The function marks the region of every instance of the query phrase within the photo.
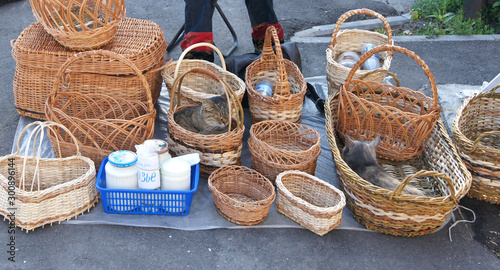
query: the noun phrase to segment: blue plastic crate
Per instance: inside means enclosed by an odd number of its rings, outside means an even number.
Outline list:
[[[167,215],[188,215],[189,213],[193,195],[197,189],[199,181],[199,164],[191,166],[191,187],[190,191],[145,190],[117,189],[106,189],[106,182],[105,166],[109,159],[106,157],[101,164],[97,177],[96,186],[100,193],[105,213],[134,214]]]

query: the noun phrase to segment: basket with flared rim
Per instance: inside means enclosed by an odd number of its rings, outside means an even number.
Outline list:
[[[374,48],[363,55],[352,69],[339,92],[339,105],[337,109],[339,120],[336,127],[342,138],[347,134],[352,138],[367,141],[371,141],[380,135],[381,141],[377,149],[377,155],[388,159],[401,160],[411,159],[420,155],[423,151],[430,134],[439,118],[441,109],[438,103],[437,87],[433,76],[427,65],[415,53],[402,47],[386,45],[382,45]],[[430,82],[433,98],[428,97],[421,93],[404,87],[399,87],[388,84],[383,84],[372,81],[366,81],[353,79],[354,74],[364,61],[374,54],[383,51],[394,51],[408,55],[417,62],[424,71]]]
[[[458,110],[453,123],[453,127],[454,141],[461,157],[466,166],[472,174],[472,185],[468,195],[470,197],[496,204],[500,204],[500,93],[498,93],[499,85],[489,91],[477,93],[465,100],[463,104]]]
[[[68,59],[58,72],[54,85],[54,90],[47,100],[45,108],[46,116],[48,120],[59,123],[68,128],[77,139],[82,153],[92,159],[98,168],[103,159],[108,156],[112,151],[125,150],[135,151],[135,145],[140,144],[153,136],[156,113],[154,107],[148,82],[143,75],[132,62],[119,54],[108,51],[99,50],[82,52]],[[124,63],[127,68],[137,76],[146,90],[147,102],[115,96],[81,92],[80,85],[71,82],[72,64],[83,58],[110,59]],[[61,133],[60,129],[56,129],[64,147],[63,155],[73,152],[74,145],[69,144],[69,137]],[[96,80],[95,88],[101,87]],[[92,73],[91,69],[84,72]],[[48,136],[53,140],[54,136]],[[77,71],[81,73],[82,69]]]
[[[220,76],[210,70],[203,68],[191,68],[177,77],[173,85],[174,89],[170,107],[167,115],[168,121],[168,126],[167,141],[169,145],[169,151],[173,156],[177,156],[192,153],[200,153],[200,174],[204,177],[208,177],[212,172],[218,168],[230,165],[237,165],[241,164],[241,160],[242,140],[245,127],[243,123],[244,116],[240,101],[230,85]],[[229,118],[228,132],[220,134],[201,134],[187,130],[174,121],[174,114],[188,107],[198,105],[199,103],[180,105],[182,80],[193,73],[208,76],[217,81],[222,85],[228,102]]]
[[[29,0],[35,17],[43,26],[45,30],[50,34],[62,45],[72,50],[80,51],[97,49],[111,42],[115,35],[119,24],[124,17],[126,12],[124,0]]]
[[[71,219],[89,210],[97,203],[99,197],[95,185],[96,173],[93,161],[86,157],[82,156],[75,138],[71,134],[65,127],[53,122],[43,122],[37,121],[26,126],[18,136],[16,153],[5,156],[0,158],[0,197],[2,202],[0,206],[0,214],[5,218],[12,219],[13,224],[27,232],[46,225]],[[61,158],[61,150],[56,141],[54,145],[54,153],[60,156],[56,158],[41,158],[40,153],[43,139],[46,133],[55,133],[55,126],[66,132],[72,138],[75,150],[70,157]],[[24,155],[20,153],[20,144],[24,134],[26,143]],[[25,135],[31,129],[28,139]],[[15,196],[14,200],[8,199]],[[32,155],[28,154],[31,149]],[[11,217],[13,211],[16,213]]]
[[[213,172],[208,179],[208,186],[214,200],[214,203],[218,211],[223,217],[232,222],[241,225],[255,225],[265,220],[268,214],[270,208],[275,199],[276,195],[274,186],[266,177],[254,170],[243,166],[230,165],[218,169]]]
[[[334,29],[329,46],[326,50],[327,65],[326,69],[328,89],[329,96],[339,90],[341,85],[345,80],[351,69],[341,65],[337,61],[338,57],[343,53],[348,51],[355,52],[360,52],[365,44],[370,43],[375,46],[384,45],[394,45],[391,27],[385,18],[380,14],[374,11],[367,9],[356,9],[344,13],[338,20]],[[360,14],[370,15],[381,20],[387,35],[372,31],[356,29],[340,30],[341,25],[350,17]],[[376,81],[381,83],[389,70],[392,59],[392,52],[381,52],[379,55],[382,63],[380,67],[374,70],[357,70],[354,76],[355,79]]]
[[[283,55],[276,29],[270,26],[266,31],[265,40],[261,57],[250,64],[246,70],[245,81],[247,89],[250,114],[252,123],[256,123],[265,120],[273,120],[288,121],[297,123],[301,122],[303,99],[305,95],[307,86],[303,75],[297,65],[291,61],[283,58]],[[275,84],[272,97],[262,95],[254,89],[263,79],[268,79]],[[274,41],[275,50],[274,52],[272,45]]]
[[[192,68],[199,67],[205,68],[213,72],[224,79],[227,83],[234,91],[241,103],[245,92],[245,83],[236,75],[226,70],[226,64],[223,55],[217,47],[209,43],[197,43],[185,49],[177,61],[173,61],[164,68],[161,73],[171,98],[173,98],[174,82],[179,75],[184,73]],[[180,105],[203,101],[216,95],[221,95],[225,93],[224,89],[218,81],[208,75],[191,73],[184,78],[181,88],[180,101]],[[185,55],[193,49],[202,46],[211,47],[220,58],[222,67],[205,60],[189,59],[184,59]]]

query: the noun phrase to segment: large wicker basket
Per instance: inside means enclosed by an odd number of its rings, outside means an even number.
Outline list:
[[[438,103],[437,87],[433,76],[427,65],[413,52],[397,46],[383,45],[374,48],[363,55],[352,69],[339,92],[339,105],[337,111],[338,116],[337,129],[343,138],[346,134],[355,139],[370,141],[380,135],[381,141],[376,154],[385,158],[397,160],[405,160],[415,158],[423,152],[428,138],[440,116],[441,109]],[[374,54],[382,51],[394,51],[406,54],[415,60],[424,71],[429,80],[433,96],[432,98],[426,96],[422,93],[403,87],[396,87],[389,84],[383,84],[372,81],[357,80],[353,79],[354,74],[364,61]]]
[[[252,125],[250,131],[250,137],[248,140],[248,146],[251,154],[252,168],[256,170],[265,176],[274,183],[277,175],[284,171],[291,170],[297,170],[306,172],[312,175],[315,175],[317,160],[321,152],[320,142],[321,136],[316,130],[300,124],[290,122],[273,120],[265,120]]]
[[[169,151],[172,156],[177,156],[190,153],[200,153],[200,174],[204,177],[208,177],[212,172],[218,168],[230,165],[241,165],[242,140],[245,127],[243,121],[244,119],[243,110],[240,102],[234,91],[224,78],[209,70],[204,68],[193,68],[179,75],[173,84],[174,89],[169,110],[167,115],[168,121],[168,127],[167,140],[169,147]],[[187,130],[175,122],[174,118],[174,114],[190,106],[198,105],[198,103],[194,103],[186,105],[179,105],[181,87],[184,79],[192,73],[210,77],[220,83],[225,91],[229,106],[230,131],[220,134],[204,135]]]
[[[489,91],[478,93],[466,99],[464,103],[459,109],[453,124],[454,141],[462,159],[472,175],[472,185],[468,195],[470,197],[496,204],[500,204],[500,93],[497,92],[500,87],[500,85]]]
[[[340,224],[342,220],[342,213],[346,203],[344,193],[332,185],[318,178],[304,172],[298,171],[286,171],[279,174],[276,179],[277,193],[277,198],[276,203],[277,211],[281,213],[300,224],[302,226],[319,235],[323,235],[332,230]]]
[[[114,37],[117,31],[118,26],[124,17],[126,12],[124,0],[30,0],[34,16],[44,27],[46,31],[50,34],[62,45],[70,49],[79,51],[86,50],[97,49],[109,43]]]
[[[376,186],[359,176],[346,164],[341,155],[343,145],[340,140],[335,128],[338,117],[336,113],[338,105],[338,93],[329,97],[325,105],[326,127],[327,135],[336,165],[339,182],[346,196],[348,207],[358,221],[366,227],[383,233],[400,236],[417,236],[426,234],[436,231],[445,221],[447,217],[461,198],[467,194],[471,185],[471,176],[461,159],[441,120],[438,121],[433,130],[421,156],[414,159],[401,162],[379,159],[379,164],[387,171],[400,180],[405,179],[399,187],[393,191]],[[421,187],[429,196],[420,196],[401,194],[402,190],[412,178],[416,185]]]
[[[273,184],[266,178],[256,171],[243,166],[238,166],[232,165],[217,169],[212,173],[208,179],[208,186],[214,200],[214,203],[218,211],[223,217],[232,222],[241,225],[254,225],[264,221],[268,214],[270,208],[275,199],[276,195]]]
[[[13,84],[15,107],[20,115],[45,120],[44,109],[45,101],[52,92],[55,78],[59,69],[75,52],[64,48],[51,36],[45,31],[40,23],[31,23],[20,35],[16,40],[12,41],[12,54],[16,62],[16,69]],[[152,91],[153,103],[157,100],[160,95],[162,80],[159,70],[162,66],[167,45],[159,25],[151,21],[128,18],[124,18],[120,24],[116,35],[112,42],[102,48],[117,53],[132,61],[146,78]],[[127,73],[131,70],[121,62],[106,58],[98,59],[85,58],[75,63],[71,79],[76,83],[85,87],[86,91],[93,93],[110,94],[132,99],[136,99],[145,102],[147,99],[145,90],[141,81],[134,74]],[[104,89],[98,89],[92,86],[97,80],[107,85]],[[92,70],[92,74],[77,71],[81,70]]]
[[[269,27],[266,31],[265,42],[263,48],[262,56],[250,64],[246,69],[245,81],[247,89],[250,114],[252,123],[256,123],[265,120],[273,120],[288,121],[297,123],[301,122],[303,102],[307,86],[303,75],[297,65],[291,61],[283,58],[281,47],[275,27]],[[268,79],[275,84],[272,97],[262,95],[254,89],[264,78]],[[273,40],[274,42],[276,53],[272,46]]]
[[[343,53],[348,51],[355,52],[360,52],[365,44],[370,43],[376,46],[381,45],[394,45],[392,35],[392,31],[388,22],[383,16],[369,9],[357,9],[346,12],[339,18],[334,29],[330,43],[326,51],[327,65],[326,70],[329,96],[339,91],[341,85],[345,80],[351,69],[341,65],[337,61],[338,57]],[[386,35],[372,31],[356,29],[340,30],[340,26],[350,17],[358,14],[369,15],[377,18],[381,20],[387,34]],[[374,70],[357,70],[354,76],[355,79],[376,81],[381,83],[389,70],[392,58],[392,53],[381,52],[379,55],[382,62],[381,67]]]
[[[209,70],[222,77],[234,91],[240,102],[241,102],[245,93],[245,83],[236,75],[226,70],[226,65],[222,54],[218,48],[209,43],[197,43],[185,49],[177,61],[173,61],[162,70],[161,74],[171,97],[173,97],[174,86],[174,81],[178,76],[195,67],[201,67]],[[201,101],[212,97],[216,95],[221,95],[225,93],[224,89],[218,81],[207,75],[197,74],[192,73],[186,76],[181,87],[180,100],[180,105],[188,104]],[[193,49],[202,46],[210,47],[217,53],[221,61],[222,67],[205,60],[188,59],[184,59],[185,55]]]
[[[79,53],[69,59],[60,69],[54,83],[54,90],[47,100],[45,111],[48,120],[59,123],[68,128],[77,139],[82,153],[92,159],[98,169],[102,160],[114,151],[121,150],[135,151],[135,145],[141,144],[146,140],[153,137],[156,113],[147,81],[140,71],[131,61],[120,55],[109,51],[98,50],[96,51],[88,51]],[[147,102],[107,95],[82,93],[82,86],[72,82],[74,65],[82,59],[103,59],[119,61],[129,70],[123,72],[132,72],[136,74],[135,78],[141,82],[146,90]],[[74,152],[74,145],[70,144],[69,137],[58,131],[57,138],[65,143],[63,154]],[[106,89],[107,84],[100,85],[101,81],[95,81],[94,87],[98,89]],[[79,72],[92,72],[92,70],[79,70]],[[50,136],[51,140],[54,141],[54,136]]]
[[[81,155],[77,144],[74,140],[75,150],[74,155],[64,158],[41,158],[37,152],[37,143],[42,141],[45,134],[44,127],[49,134],[55,132],[53,128],[58,127],[67,132],[70,137],[72,136],[66,128],[57,124],[49,122],[34,122],[24,128],[18,137],[16,153],[0,158],[0,214],[10,220],[10,224],[19,227],[26,232],[45,225],[68,220],[81,214],[93,207],[99,198],[96,188],[96,174],[94,163],[88,158]],[[36,126],[27,139],[28,144],[24,155],[20,154],[20,140],[32,126]],[[29,157],[28,152],[31,143],[33,143],[33,155]],[[58,149],[56,143],[53,148]]]

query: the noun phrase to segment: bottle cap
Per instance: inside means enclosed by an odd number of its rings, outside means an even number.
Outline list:
[[[186,161],[181,159],[172,158],[163,163],[161,169],[161,173],[168,176],[174,176],[174,177],[187,175],[191,173],[191,168],[190,164]]]
[[[113,152],[108,156],[108,161],[113,165],[117,167],[128,167],[134,165],[137,161],[137,156],[134,152],[126,150],[121,150]]]

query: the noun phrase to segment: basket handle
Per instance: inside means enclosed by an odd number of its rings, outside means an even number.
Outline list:
[[[17,40],[16,39],[12,39],[11,41],[10,39],[10,44],[13,49],[15,47],[15,43]]]
[[[237,109],[239,116],[237,127],[240,130],[243,126],[243,122],[244,116],[243,109],[240,103],[236,94],[229,84],[220,76],[212,71],[208,69],[200,67],[194,67],[181,74],[181,75],[175,78],[173,85],[173,96],[178,98],[171,98],[171,105],[169,109],[169,113],[174,113],[179,103],[180,99],[181,84],[185,76],[190,73],[196,73],[203,74],[207,75],[220,82],[224,89],[226,97],[228,101],[229,113],[229,119],[228,132],[230,131],[232,124],[232,108],[231,104],[237,107]]]
[[[266,33],[263,47],[262,56],[258,61],[262,62],[265,61],[276,61],[277,71],[277,76],[273,95],[277,95],[286,97],[290,96],[290,89],[286,69],[285,60],[284,60],[281,46],[277,32],[276,28],[273,26],[271,26],[266,29]],[[272,46],[273,40],[275,45],[275,52]]]
[[[432,176],[439,177],[443,179],[447,182],[449,189],[450,187],[451,196],[452,200],[458,205],[458,201],[456,197],[456,194],[452,179],[447,176],[446,174],[434,171],[421,170],[419,171],[406,177],[390,195],[390,199],[392,200],[394,196],[396,196],[400,195],[403,190],[408,184],[412,179],[425,176]]]
[[[351,10],[347,12],[340,16],[336,23],[332,36],[330,43],[330,47],[332,47],[336,45],[336,39],[342,23],[352,16],[361,14],[366,15],[370,15],[377,18],[381,20],[386,31],[388,39],[388,43],[392,45],[392,31],[390,25],[384,16],[374,11],[369,9],[363,8],[364,9],[359,9]]]
[[[177,62],[174,73],[174,79],[177,78],[179,71],[181,63],[187,53],[195,48],[200,47],[209,47],[213,49],[218,55],[221,61],[222,67],[225,72],[227,70],[226,65],[223,54],[221,52],[217,47],[210,43],[204,42],[200,43],[197,43],[190,46],[184,50],[180,56],[178,61]]]
[[[493,131],[485,132],[479,135],[474,142],[473,147],[471,150],[471,152],[475,152],[479,143],[480,143],[480,140],[487,136],[498,134],[496,135],[500,135],[500,130],[497,130]]]
[[[136,66],[132,61],[117,53],[111,51],[105,50],[93,50],[87,51],[80,52],[71,57],[62,65],[58,71],[54,82],[53,91],[51,95],[52,97],[56,96],[58,92],[57,89],[61,86],[61,82],[66,79],[63,76],[70,65],[79,60],[84,58],[101,59],[110,59],[121,62],[128,66],[138,77],[142,83],[146,91],[148,110],[150,112],[154,111],[154,106],[151,92],[149,84],[147,80],[140,70]],[[66,76],[70,76],[68,73]]]
[[[438,107],[438,95],[436,83],[433,75],[429,68],[423,60],[417,55],[413,52],[405,48],[393,45],[379,45],[370,50],[363,54],[350,71],[344,83],[347,90],[351,83],[355,73],[361,66],[361,65],[373,55],[380,52],[385,51],[393,52],[394,51],[399,52],[405,54],[410,57],[417,62],[424,71],[429,80],[433,96],[433,107]]]

